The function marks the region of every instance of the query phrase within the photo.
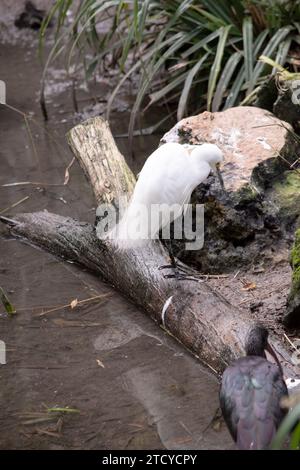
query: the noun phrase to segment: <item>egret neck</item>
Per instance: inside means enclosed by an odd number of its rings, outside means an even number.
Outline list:
[[[193,146],[190,156],[194,171],[194,180],[197,181],[196,186],[208,177],[211,171],[216,174],[219,180],[222,190],[224,190],[224,185],[222,177],[220,171],[220,165],[223,160],[223,155],[221,151],[217,146],[213,144],[206,143],[200,146]]]

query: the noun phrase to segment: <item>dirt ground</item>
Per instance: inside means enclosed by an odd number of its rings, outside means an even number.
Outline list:
[[[247,311],[248,317],[253,317],[253,321],[258,321],[264,324],[271,330],[283,335],[284,331],[281,321],[286,309],[286,302],[290,287],[291,279],[291,270],[288,260],[288,250],[282,250],[282,252],[274,256],[274,262],[270,265],[263,265],[255,266],[247,272],[239,271],[225,278],[208,280],[209,284],[215,289],[219,291],[231,304]]]

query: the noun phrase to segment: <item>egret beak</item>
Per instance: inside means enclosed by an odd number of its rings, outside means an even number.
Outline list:
[[[220,170],[220,163],[217,163],[215,166],[216,174],[218,178],[220,185],[223,191],[225,191],[224,181],[223,180]]]

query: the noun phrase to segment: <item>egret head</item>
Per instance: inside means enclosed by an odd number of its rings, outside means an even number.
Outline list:
[[[224,161],[223,153],[217,145],[208,143],[205,143],[201,145],[195,145],[190,155],[199,163],[204,161],[209,164],[212,170],[218,177],[221,186],[224,191],[224,185],[222,177],[220,171],[220,164]]]

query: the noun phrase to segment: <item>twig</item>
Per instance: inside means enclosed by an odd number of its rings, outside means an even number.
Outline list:
[[[39,428],[36,428],[36,432],[39,434],[43,435],[47,435],[51,437],[60,437],[60,433]]]
[[[208,279],[217,279],[228,278],[229,276],[230,275],[222,274],[211,275],[209,274],[199,274],[198,277],[204,277]]]
[[[29,196],[27,196],[23,198],[10,206],[6,208],[1,211],[0,210],[0,215],[4,213],[13,208],[14,208],[23,202],[25,202],[28,198],[29,200]]]
[[[283,335],[284,337],[295,350],[297,351],[297,348],[287,335],[284,333]]]
[[[3,223],[12,227],[18,224],[19,223],[15,220],[8,218],[4,216],[0,216],[0,221]]]
[[[7,183],[2,185],[2,187],[9,187],[25,185],[44,186],[64,186],[64,183],[47,183],[39,182],[25,181],[21,181],[23,182]]]
[[[26,128],[31,144],[34,156],[35,156],[36,162],[39,169],[40,171],[40,161],[38,153],[36,147],[29,124],[28,117],[25,113],[24,116],[24,120]]]
[[[72,307],[72,302],[71,302],[68,304],[64,305],[53,308],[44,312],[38,313],[40,314],[35,315],[36,317],[40,317],[52,312],[60,310],[68,307]],[[86,303],[90,301],[102,298],[104,298],[108,297],[112,295],[111,293],[106,293],[108,294],[103,294],[85,299],[77,302],[76,306],[79,305]]]

